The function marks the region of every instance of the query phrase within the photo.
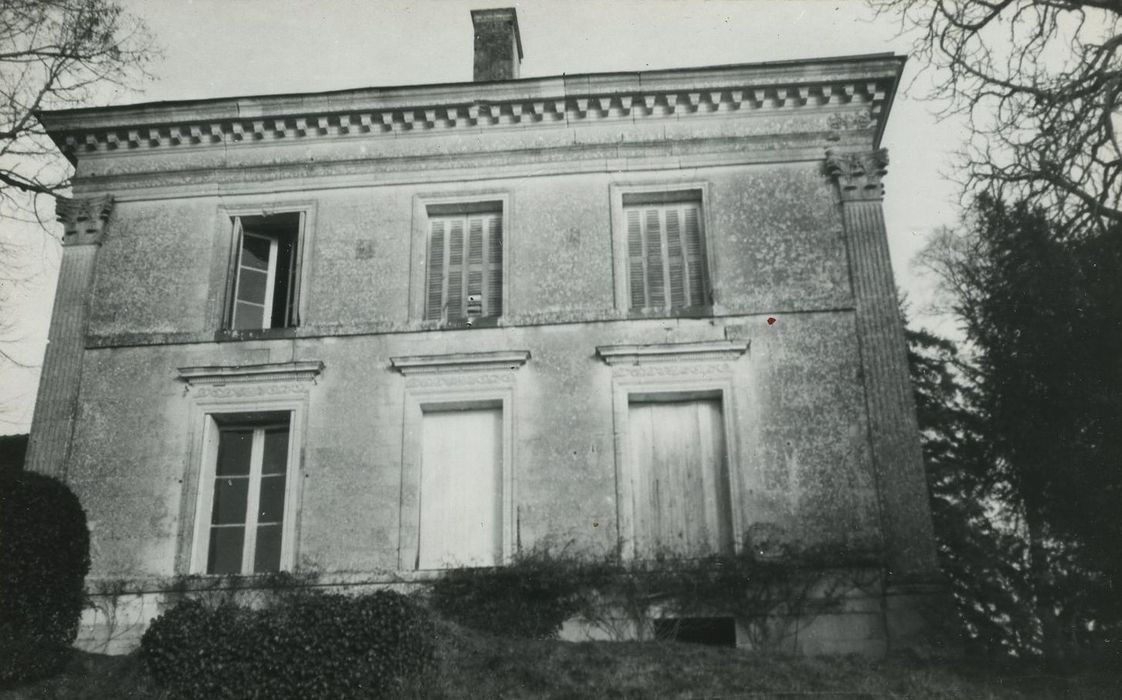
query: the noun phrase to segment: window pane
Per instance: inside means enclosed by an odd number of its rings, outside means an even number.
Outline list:
[[[207,573],[216,574],[236,574],[241,573],[241,564],[244,541],[244,527],[213,527],[210,533],[210,543],[208,556]]]
[[[251,304],[247,302],[239,302],[234,306],[233,319],[233,328],[240,329],[258,329],[264,327],[265,307],[257,304]]]
[[[240,429],[234,430],[224,429],[219,431],[219,443],[216,472],[216,476],[249,475],[253,433],[252,429]]]
[[[283,518],[285,487],[285,476],[281,475],[262,477],[261,483],[258,522],[263,523],[281,523]]]
[[[262,469],[262,474],[284,474],[286,470],[289,432],[287,426],[277,428],[270,428],[265,430],[263,462]]]
[[[243,301],[261,305],[265,305],[266,289],[268,278],[267,272],[243,268],[239,272],[238,301]]]
[[[256,549],[254,559],[254,573],[274,572],[279,571],[280,563],[282,529],[280,525],[261,525],[257,530]]]
[[[270,239],[248,235],[243,235],[241,265],[248,268],[254,268],[260,270],[267,270],[269,257],[270,245]]]
[[[237,524],[245,522],[248,490],[248,478],[244,477],[220,478],[215,480],[214,495],[214,506],[212,510],[212,524]]]

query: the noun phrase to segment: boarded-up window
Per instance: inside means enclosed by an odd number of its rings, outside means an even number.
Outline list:
[[[695,200],[681,201],[670,195],[624,195],[624,217],[627,227],[627,274],[632,310],[666,311],[709,304],[709,285],[706,268],[705,241],[701,227],[701,202]]]
[[[731,506],[721,401],[717,399],[663,401],[631,401],[629,408],[630,447],[633,463],[634,525],[636,553],[642,556],[665,554],[691,556],[732,552]]]
[[[428,257],[425,314],[425,319],[453,321],[471,316],[488,317],[501,317],[503,308],[502,291],[503,282],[502,249],[503,244],[502,213],[496,210],[459,213],[435,213],[430,209]]]
[[[232,217],[237,248],[229,312],[229,327],[235,329],[265,329],[298,326],[296,309],[299,273],[299,234],[302,224],[302,213],[293,212],[281,214]]]
[[[494,408],[424,412],[423,417],[418,569],[430,569],[463,566],[492,566],[500,563],[502,550],[502,439],[502,408]]]
[[[708,285],[700,201],[695,199],[682,200],[683,193],[650,195],[623,195],[623,209],[627,230],[628,281],[631,310],[672,310],[708,305]]]
[[[210,493],[204,557],[207,574],[247,574],[279,571],[285,518],[289,444],[289,414],[279,414],[270,419],[247,422],[224,418],[217,430],[217,446],[213,468],[209,474],[204,493]]]

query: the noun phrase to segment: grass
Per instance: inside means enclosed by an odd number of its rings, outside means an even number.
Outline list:
[[[1033,698],[1080,699],[1122,697],[1122,671],[1086,671],[1066,677],[1044,674],[1029,666],[996,668],[959,662],[927,661],[911,658],[873,660],[857,657],[795,657],[667,642],[572,643],[518,640],[486,636],[448,624],[441,624],[438,656],[440,672],[413,684],[401,697],[412,698],[688,698],[692,699],[837,698]],[[143,700],[164,698],[135,654],[115,657],[78,652],[61,675],[0,694],[4,700],[121,698]]]

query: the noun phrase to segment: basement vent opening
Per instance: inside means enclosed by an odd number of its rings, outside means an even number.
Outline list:
[[[654,620],[654,630],[656,639],[723,647],[736,647],[736,632],[734,619],[730,617],[689,617],[687,618],[666,618]]]

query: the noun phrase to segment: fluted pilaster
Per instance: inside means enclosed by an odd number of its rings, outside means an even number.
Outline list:
[[[894,284],[881,201],[883,196],[882,180],[888,160],[883,148],[872,153],[838,154],[827,150],[826,172],[838,184],[856,307],[856,318],[874,464],[876,472],[890,581],[931,574],[936,571],[935,546],[914,397],[907,362],[906,342]]]
[[[56,202],[56,214],[64,229],[62,259],[32,424],[26,464],[28,470],[65,478],[71,438],[76,411],[88,315],[88,300],[93,278],[97,250],[102,240],[113,203],[112,196],[90,199],[72,199],[59,197]]]

